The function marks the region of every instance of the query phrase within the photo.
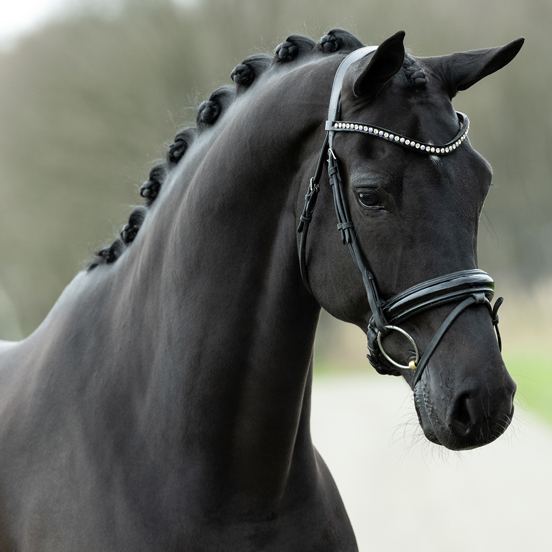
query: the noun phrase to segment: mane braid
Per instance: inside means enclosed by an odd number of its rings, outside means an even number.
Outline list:
[[[310,38],[300,35],[291,35],[286,40],[286,41],[277,46],[273,60],[273,64],[277,64],[288,63],[297,60],[299,60],[306,55],[312,52],[316,43]]]
[[[180,160],[188,149],[198,136],[198,132],[196,127],[188,127],[178,132],[174,139],[173,143],[169,146],[166,157],[169,170],[173,168]]]
[[[100,265],[113,264],[134,241],[148,213],[148,209],[157,198],[168,175],[178,164],[198,136],[212,127],[239,95],[249,92],[256,80],[271,69],[278,69],[277,73],[286,72],[295,68],[299,62],[307,61],[314,56],[350,53],[364,45],[352,34],[342,29],[332,29],[316,43],[308,37],[297,35],[291,35],[276,48],[273,56],[266,54],[256,54],[249,57],[234,68],[230,76],[236,86],[223,86],[214,91],[208,99],[200,104],[197,111],[196,120],[197,127],[187,127],[178,132],[167,150],[166,162],[157,164],[151,169],[147,181],[140,186],[140,195],[145,199],[146,207],[138,207],[132,211],[118,238],[108,247],[103,248],[95,254],[86,269],[90,271]],[[419,85],[421,77],[427,78],[418,63],[410,58],[412,62],[403,67],[405,74],[415,85]]]
[[[120,256],[124,252],[125,246],[121,239],[117,239],[112,245],[101,250],[95,254],[93,259],[87,268],[91,270],[102,264],[111,264],[115,262]]]
[[[341,53],[349,53],[365,46],[354,35],[342,29],[337,28],[329,31],[327,35],[323,36],[315,46],[315,50],[316,50],[324,54],[332,54],[339,51]]]
[[[166,163],[161,163],[152,168],[149,175],[148,181],[144,182],[140,188],[140,194],[146,201],[147,206],[151,205],[158,195],[162,185],[166,177],[168,171],[168,167]]]
[[[201,103],[197,112],[196,122],[199,133],[201,133],[208,127],[213,125],[227,108],[232,104],[236,97],[236,93],[235,88],[228,86],[223,86],[213,92],[208,100]]]
[[[260,75],[269,69],[272,63],[272,57],[265,54],[257,54],[247,58],[240,64],[234,68],[230,76],[236,85],[237,94],[239,95],[246,91]]]
[[[138,232],[144,221],[147,214],[147,209],[144,207],[138,207],[132,211],[127,224],[123,228],[120,235],[123,242],[127,245],[133,242]]]

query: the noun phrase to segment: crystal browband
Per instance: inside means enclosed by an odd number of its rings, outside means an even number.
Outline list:
[[[367,125],[355,122],[337,121],[327,121],[326,126],[326,130],[333,131],[340,131],[359,132],[380,138],[420,153],[434,155],[446,155],[453,152],[464,142],[467,137],[469,129],[469,119],[464,113],[457,112],[458,119],[460,124],[460,130],[454,139],[445,145],[435,145],[413,140],[383,128],[372,125]]]

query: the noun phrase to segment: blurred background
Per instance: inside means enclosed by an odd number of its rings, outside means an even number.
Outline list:
[[[195,120],[195,108],[218,86],[231,83],[229,76],[234,66],[253,53],[270,52],[290,34],[305,34],[317,39],[336,26],[352,31],[366,44],[377,44],[401,28],[407,32],[406,44],[413,55],[428,56],[501,45],[524,35],[528,41],[513,63],[455,99],[455,107],[471,117],[470,142],[494,167],[494,185],[487,199],[479,237],[479,265],[497,281],[497,293],[507,298],[500,314],[506,362],[519,386],[518,405],[522,420],[535,419],[552,424],[552,362],[547,340],[552,336],[552,104],[552,65],[549,60],[551,0],[498,1],[465,0],[456,4],[435,0],[255,0],[28,0],[12,7],[0,6],[0,339],[20,339],[37,328],[63,289],[94,251],[110,240],[125,221],[132,205],[141,202],[137,190],[180,127]],[[365,341],[360,331],[323,316],[317,343],[317,381],[334,378],[336,372],[367,378],[372,371],[365,359]]]

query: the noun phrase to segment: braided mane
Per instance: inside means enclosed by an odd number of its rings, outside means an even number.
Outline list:
[[[247,58],[234,68],[230,74],[235,86],[224,86],[215,90],[207,100],[202,102],[197,110],[195,127],[188,127],[179,131],[167,151],[165,162],[155,165],[150,171],[148,178],[140,187],[140,194],[145,200],[145,207],[138,207],[133,210],[118,237],[111,245],[96,252],[87,267],[88,272],[102,264],[113,264],[134,241],[148,213],[148,210],[160,194],[163,184],[172,170],[177,166],[197,137],[212,128],[238,97],[249,92],[258,78],[266,73],[282,74],[295,68],[299,64],[323,56],[339,54],[347,54],[364,46],[354,35],[342,29],[332,29],[317,42],[307,37],[299,35],[291,35],[282,43],[276,47],[274,55],[256,54]],[[403,72],[408,81],[414,86],[423,86],[428,79],[421,66],[414,59],[407,55],[403,65]]]

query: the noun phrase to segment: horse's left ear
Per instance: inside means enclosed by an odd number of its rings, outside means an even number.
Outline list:
[[[405,52],[403,41],[405,36],[405,31],[400,31],[387,39],[381,44],[370,58],[364,58],[360,60],[351,67],[353,74],[353,90],[355,97],[372,97],[378,94],[385,85],[401,68],[404,60]]]
[[[499,70],[513,60],[523,45],[525,38],[520,38],[502,47],[484,49],[452,54],[451,55],[424,59],[424,64],[429,65],[440,73],[448,89],[451,98],[455,96],[457,92],[467,89],[485,77]]]

